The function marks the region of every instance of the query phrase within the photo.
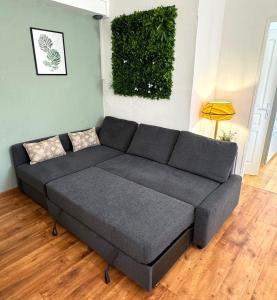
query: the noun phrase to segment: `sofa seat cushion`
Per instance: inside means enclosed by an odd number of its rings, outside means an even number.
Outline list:
[[[16,169],[17,174],[20,179],[28,184],[46,196],[45,184],[51,181],[64,176],[81,170],[92,166],[98,163],[111,158],[122,154],[122,152],[116,150],[108,147],[102,146],[96,146],[75,152],[68,152],[66,155],[33,165],[27,164],[20,165]]]
[[[178,136],[179,135],[179,131],[150,125],[140,124],[134,136],[130,146],[127,152],[130,154],[132,154],[153,160],[162,163],[166,164],[168,162],[171,152],[172,152]]]
[[[225,142],[216,140],[185,131],[180,133],[168,164],[174,167],[190,172],[215,180],[221,183],[226,182],[232,171],[237,153],[237,144],[232,142]]]
[[[193,223],[194,217],[194,208],[188,204],[155,191],[147,188],[98,168],[92,167],[57,180],[53,181],[47,185],[48,196],[49,200],[85,225],[98,235],[106,240],[121,251],[130,256],[137,261],[141,263],[147,264],[151,262],[160,254],[186,229]]]
[[[194,206],[198,206],[206,197],[208,195],[219,186],[219,183],[200,176],[195,175],[181,170],[146,159],[132,155],[124,154],[124,155],[111,159],[97,165],[97,167],[101,168],[112,173],[120,176],[157,191],[186,202]]]
[[[107,116],[104,120],[99,133],[99,139],[101,144],[125,152],[128,148],[130,143],[137,128],[138,124],[135,122],[121,119],[113,117]]]

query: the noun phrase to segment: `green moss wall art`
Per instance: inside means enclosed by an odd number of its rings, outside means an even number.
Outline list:
[[[123,15],[114,19],[111,26],[112,32],[112,70],[113,80],[112,85],[115,94],[127,96],[138,96],[153,99],[169,99],[172,91],[172,76],[174,57],[175,31],[175,22],[177,15],[177,10],[175,6],[169,6],[167,7],[159,7],[148,11],[136,12],[130,15]]]

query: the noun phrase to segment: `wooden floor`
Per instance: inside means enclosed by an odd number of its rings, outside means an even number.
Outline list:
[[[0,299],[26,299],[30,300],[53,299],[165,299],[261,299],[277,299],[277,195],[263,190],[244,185],[239,205],[220,231],[208,246],[203,251],[191,246],[167,274],[156,289],[149,293],[144,291],[118,271],[113,268],[111,272],[112,281],[108,286],[103,283],[104,260],[68,232],[59,227],[60,235],[54,238],[51,234],[51,225],[53,221],[47,212],[18,191],[0,196]]]
[[[257,176],[253,176],[249,175],[244,176],[244,183],[255,187],[260,188],[277,193],[277,156],[275,153],[275,155],[267,164],[262,167],[261,168],[258,175]]]

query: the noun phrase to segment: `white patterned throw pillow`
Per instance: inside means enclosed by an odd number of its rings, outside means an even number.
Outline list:
[[[55,136],[53,137],[39,142],[29,143],[24,143],[23,145],[27,152],[30,159],[30,164],[34,164],[57,157],[61,156],[66,155],[66,153],[60,141],[59,136]]]
[[[95,146],[100,144],[98,137],[96,133],[95,128],[94,128],[84,131],[72,133],[68,133],[68,135],[71,141],[73,147],[73,151],[75,152],[89,147]]]

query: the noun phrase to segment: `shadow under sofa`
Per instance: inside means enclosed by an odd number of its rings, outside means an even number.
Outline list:
[[[232,174],[237,152],[237,144],[217,141],[191,133],[142,124],[106,116],[98,132],[101,145],[74,152],[67,134],[60,135],[60,139],[67,155],[33,165],[29,165],[29,159],[22,143],[12,146],[11,150],[19,187],[24,192],[48,210],[56,220],[104,258],[109,263],[105,272],[105,281],[109,281],[108,269],[110,265],[115,266],[146,290],[151,290],[192,242],[200,248],[204,248],[238,204],[242,177]],[[213,157],[218,158],[215,163]]]

